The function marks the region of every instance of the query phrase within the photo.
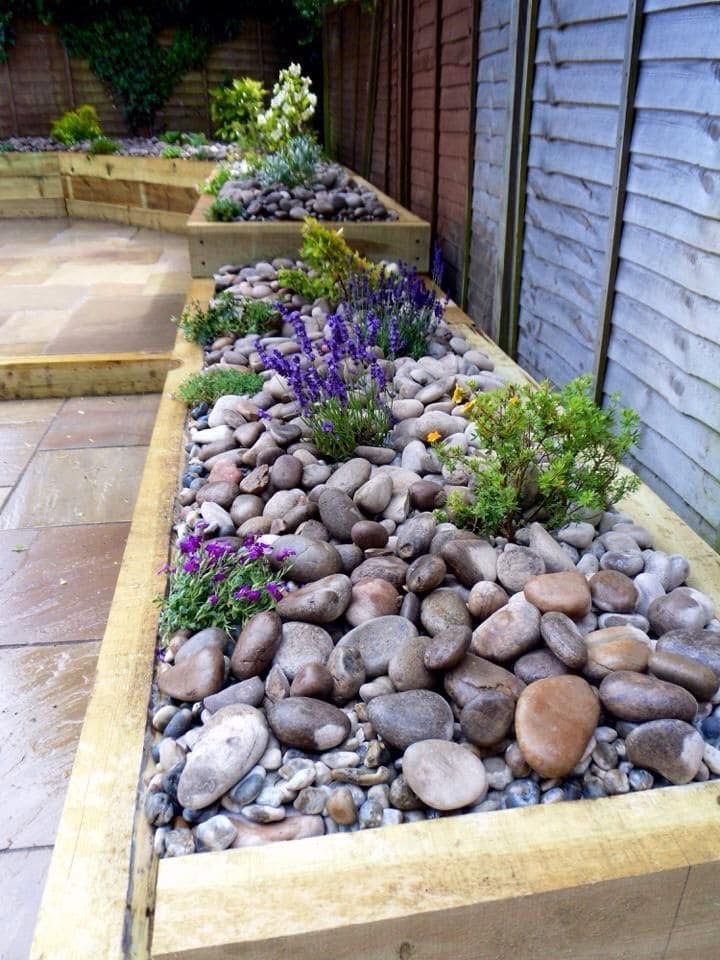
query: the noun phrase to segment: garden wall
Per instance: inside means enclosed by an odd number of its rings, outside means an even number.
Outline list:
[[[720,77],[716,64],[720,5],[687,0],[406,0],[387,0],[365,14],[355,2],[327,14],[325,25],[327,100],[335,118],[342,117],[330,140],[338,159],[353,166],[430,222],[449,267],[450,290],[479,326],[488,332],[536,378],[547,377],[559,385],[580,373],[593,373],[598,399],[616,390],[642,414],[643,432],[632,466],[696,531],[718,547],[720,523],[720,191]]]
[[[122,109],[113,103],[101,82],[91,71],[86,61],[68,56],[55,28],[32,20],[19,19],[15,28],[16,39],[7,62],[0,64],[0,137],[15,136],[48,135],[52,121],[66,111],[84,103],[96,106],[103,132],[111,136],[127,135]],[[242,32],[236,38],[213,47],[204,70],[190,72],[178,84],[171,99],[158,115],[158,129],[179,129],[211,133],[209,90],[231,76],[248,75],[261,79],[269,89],[287,58],[283,56],[279,39],[269,25],[258,20],[246,19]]]

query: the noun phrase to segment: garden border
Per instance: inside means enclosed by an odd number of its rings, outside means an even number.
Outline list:
[[[553,960],[592,960],[608,947],[634,960],[689,960],[713,953],[720,896],[720,781],[592,801],[445,818],[405,826],[162,861],[152,859],[150,831],[138,806],[143,757],[150,737],[147,720],[158,612],[150,597],[163,583],[153,575],[167,555],[172,507],[184,458],[182,427],[185,410],[171,395],[182,377],[200,367],[200,352],[178,337],[175,354],[181,366],[168,373],[75,763],[31,953],[32,960],[146,960],[151,951],[155,960],[218,960],[241,954],[244,960],[275,960],[287,948],[297,960],[396,960],[474,960],[508,955],[527,960],[552,952]],[[621,505],[655,535],[657,547],[686,553],[691,561],[691,583],[720,601],[720,558],[644,485]],[[483,335],[473,331],[468,317],[452,305],[447,317],[474,345],[488,352],[506,377],[531,379]],[[187,297],[207,300],[213,284],[193,281]]]
[[[196,204],[187,222],[187,232],[192,277],[211,277],[221,265],[229,263],[250,263],[287,256],[296,257],[302,241],[301,233],[303,224],[297,221],[241,221],[228,223],[208,222],[204,215],[214,198],[203,194]],[[345,168],[347,173],[365,189],[373,191],[386,208],[397,213],[399,219],[391,221],[323,221],[323,226],[342,230],[344,238],[352,248],[373,260],[402,260],[422,272],[428,272],[430,264],[431,225],[406,209],[362,177]]]

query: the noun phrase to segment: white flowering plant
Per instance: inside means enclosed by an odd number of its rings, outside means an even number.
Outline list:
[[[318,98],[311,91],[311,82],[309,78],[302,75],[301,66],[296,63],[291,63],[288,68],[281,70],[277,81],[273,88],[269,109],[259,114],[257,120],[259,134],[269,149],[276,149],[286,144],[291,139],[303,133],[305,126],[314,114]]]

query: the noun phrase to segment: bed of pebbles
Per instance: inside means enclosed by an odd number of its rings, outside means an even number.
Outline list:
[[[66,145],[50,137],[28,136],[0,139],[0,151],[8,151],[25,153],[66,151],[71,152],[86,153],[91,145],[91,141],[85,141],[72,145]],[[110,137],[120,146],[115,155],[151,157],[159,157],[169,144],[155,137]],[[181,158],[212,161],[218,161],[226,159],[230,145],[219,142],[211,142],[206,145],[196,147],[185,145],[178,145],[181,151]]]
[[[397,220],[397,212],[388,209],[379,199],[374,191],[365,189],[353,177],[348,177],[342,167],[336,164],[320,164],[316,181],[306,185],[287,188],[280,184],[264,186],[256,179],[234,180],[224,183],[217,196],[221,199],[230,199],[242,205],[245,213],[237,220],[261,220],[268,219],[301,221],[309,215],[321,220],[346,221]]]
[[[720,627],[711,598],[687,586],[688,559],[654,549],[650,533],[620,513],[609,511],[551,532],[536,522],[520,530],[514,541],[478,537],[435,519],[432,510],[468,479],[443,469],[426,437],[432,431],[468,450],[474,444],[473,430],[451,398],[456,384],[474,380],[480,390],[498,386],[490,359],[442,324],[423,359],[400,358],[391,365],[396,425],[385,447],[358,448],[345,464],[325,463],[310,443],[286,384],[270,373],[259,396],[222,398],[212,409],[196,408],[188,424],[188,462],[179,496],[178,534],[188,533],[201,518],[208,538],[262,534],[273,546],[273,566],[290,550],[290,590],[273,611],[255,615],[236,636],[214,629],[174,635],[159,667],[152,723],[157,736],[145,794],[145,815],[155,827],[158,854],[171,856],[384,826],[466,812],[494,811],[541,803],[559,803],[705,780],[720,775]],[[246,286],[277,297],[276,263],[224,268],[217,279],[219,288]],[[261,369],[253,337],[215,342],[206,360]],[[300,304],[310,337],[323,335],[324,305]],[[299,349],[287,329],[268,340],[287,353]]]

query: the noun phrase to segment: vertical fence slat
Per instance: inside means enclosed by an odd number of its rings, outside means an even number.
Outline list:
[[[366,113],[363,140],[362,162],[361,173],[367,179],[370,174],[374,133],[381,42],[383,18],[383,0],[377,0],[373,7],[371,33],[371,41],[368,74]]]
[[[515,356],[518,332],[519,299],[522,274],[522,266],[530,127],[533,99],[534,65],[537,35],[539,0],[527,0],[525,16],[525,28],[523,52],[522,82],[519,108],[515,189],[513,195],[512,249],[510,271],[509,303],[504,331],[505,337],[501,337],[500,344],[511,357]]]
[[[9,103],[12,117],[14,136],[20,136],[20,131],[19,127],[17,109],[13,84],[10,60],[8,59],[6,62],[8,87],[9,93]]]
[[[431,217],[431,228],[433,241],[437,241],[438,211],[440,127],[439,123],[442,87],[441,82],[442,72],[441,68],[442,46],[442,0],[436,0],[435,11],[435,60],[434,83],[433,140],[433,179]]]
[[[474,161],[476,137],[476,113],[479,40],[480,0],[473,0],[472,9],[472,22],[470,72],[470,95],[468,123],[467,175],[465,209],[462,274],[460,306],[462,310],[467,310],[468,302],[472,237]]]
[[[611,327],[622,229],[634,112],[635,97],[639,65],[639,54],[643,22],[643,0],[630,0],[627,18],[628,25],[623,66],[620,107],[618,122],[612,192],[610,206],[607,251],[593,358],[593,371],[594,393],[596,402],[601,404],[607,363],[607,353]]]

